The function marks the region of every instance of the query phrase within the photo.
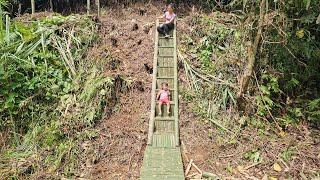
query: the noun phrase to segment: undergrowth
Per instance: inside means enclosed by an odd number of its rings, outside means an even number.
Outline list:
[[[78,168],[83,152],[80,144],[97,136],[99,132],[94,129],[95,124],[105,115],[104,109],[108,107],[112,108],[116,102],[115,91],[115,78],[103,76],[105,61],[93,60],[86,56],[87,51],[93,43],[97,42],[97,25],[88,17],[74,15],[65,17],[56,14],[45,18],[37,19],[36,21],[30,20],[26,23],[19,21],[6,21],[5,26],[1,24],[0,39],[0,124],[1,135],[8,135],[0,141],[3,145],[0,152],[0,179],[54,178],[71,177],[79,175]]]
[[[183,64],[185,75],[189,85],[188,87],[183,87],[182,92],[185,100],[193,104],[192,108],[194,113],[209,123],[212,123],[217,126],[222,130],[223,135],[225,132],[235,134],[239,129],[234,124],[237,120],[237,116],[233,116],[237,111],[237,103],[235,95],[236,89],[237,77],[243,64],[243,62],[246,57],[246,52],[243,46],[244,40],[241,28],[237,28],[238,17],[219,13],[215,13],[214,16],[193,16],[189,24],[192,28],[191,32],[187,33],[183,39],[186,39],[182,43],[179,54],[179,58]],[[222,23],[217,21],[222,15],[225,21]],[[230,116],[225,116],[228,111]]]
[[[181,42],[178,55],[183,68],[181,80],[185,82],[180,89],[183,101],[188,105],[188,111],[196,115],[197,120],[216,127],[217,131],[208,130],[208,139],[213,141],[225,153],[224,147],[228,146],[233,153],[240,153],[240,160],[227,165],[226,172],[233,175],[238,171],[242,171],[240,164],[254,164],[259,171],[264,168],[268,169],[263,174],[268,176],[275,172],[267,168],[273,164],[274,171],[282,172],[277,175],[289,178],[300,178],[305,179],[317,177],[319,173],[316,167],[319,162],[317,157],[309,162],[305,155],[304,148],[308,148],[307,153],[311,156],[318,155],[317,140],[320,120],[319,111],[320,104],[319,87],[319,28],[315,23],[320,10],[312,7],[316,1],[310,1],[306,11],[303,3],[291,1],[288,5],[275,2],[275,7],[270,2],[266,18],[260,46],[256,55],[257,61],[247,89],[242,98],[236,96],[240,88],[240,80],[248,62],[249,43],[256,35],[256,22],[247,11],[249,6],[233,13],[215,12],[208,15],[200,15],[196,13],[186,19],[187,27],[181,34]],[[297,165],[292,165],[293,157],[305,163],[308,170],[302,171],[296,169]],[[277,170],[279,158],[286,167],[286,163],[291,165],[284,172]],[[295,141],[284,145],[280,144],[290,139],[295,139]],[[256,4],[252,3],[251,14],[255,11]],[[269,149],[279,152],[273,156]],[[295,137],[302,137],[297,141]],[[280,7],[283,12],[279,12]]]

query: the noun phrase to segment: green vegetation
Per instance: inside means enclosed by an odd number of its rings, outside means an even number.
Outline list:
[[[318,139],[320,120],[319,116],[320,100],[320,58],[319,54],[320,46],[320,16],[319,1],[308,0],[304,1],[269,1],[261,0],[259,1],[235,1],[223,7],[225,12],[218,11],[208,14],[200,14],[194,13],[184,21],[189,28],[182,33],[179,58],[183,65],[183,78],[186,82],[181,89],[183,98],[190,108],[190,112],[194,113],[207,127],[211,124],[219,131],[208,130],[208,138],[212,139],[218,147],[213,156],[227,152],[232,155],[241,154],[241,158],[230,158],[224,170],[229,173],[235,175],[239,171],[249,172],[252,166],[266,170],[263,175],[270,178],[273,172],[284,172],[286,178],[307,178],[317,177],[318,172],[315,166],[320,161],[315,158],[316,164],[310,163],[303,154],[307,153],[319,158],[318,149],[315,144],[306,144],[307,139]],[[291,164],[298,159],[307,163],[308,169],[298,174],[291,169],[296,168]],[[271,171],[267,168],[276,163],[276,167]],[[279,160],[286,169],[277,164]],[[244,164],[248,167],[243,168]]]
[[[320,124],[319,117],[319,88],[320,76],[319,35],[320,29],[317,21],[320,13],[317,1],[289,1],[283,2],[268,2],[264,18],[262,35],[263,39],[258,43],[257,52],[254,56],[257,60],[249,86],[246,90],[243,97],[235,97],[241,86],[240,78],[244,72],[250,54],[248,54],[251,42],[257,34],[258,19],[252,19],[254,14],[258,14],[257,2],[244,1],[240,4],[234,3],[230,4],[224,8],[239,9],[239,13],[234,14],[217,12],[210,16],[197,15],[190,20],[191,32],[185,35],[183,45],[181,49],[180,58],[183,62],[187,80],[189,81],[191,86],[185,90],[185,99],[195,102],[194,111],[205,118],[215,119],[217,114],[228,109],[236,112],[240,110],[243,115],[256,116],[260,119],[266,119],[283,130],[287,127],[301,122],[306,121],[316,126]],[[229,126],[223,122],[218,122],[223,126]],[[222,116],[216,119],[223,119]]]
[[[80,146],[81,142],[96,137],[98,132],[93,129],[96,122],[101,119],[104,113],[104,108],[112,104],[114,100],[114,79],[103,75],[103,62],[94,59],[88,60],[86,53],[92,44],[97,41],[97,27],[91,19],[83,16],[70,16],[66,17],[55,15],[23,23],[19,20],[13,21],[7,21],[3,27],[1,23],[0,40],[0,124],[0,131],[8,137],[2,140],[0,159],[0,179],[15,178],[35,178],[44,174],[61,174],[56,177],[69,177],[75,175],[82,152]]]

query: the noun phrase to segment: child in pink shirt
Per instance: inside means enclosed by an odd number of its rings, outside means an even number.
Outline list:
[[[170,93],[168,87],[168,83],[164,82],[160,85],[162,85],[161,91],[160,89],[157,95],[157,97],[159,104],[159,116],[163,115],[162,114],[162,110],[161,107],[163,104],[167,105],[167,113],[169,116],[170,110]]]

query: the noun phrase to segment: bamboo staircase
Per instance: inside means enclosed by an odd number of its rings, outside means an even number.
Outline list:
[[[177,57],[176,50],[177,52],[176,35],[176,21],[175,23],[175,27],[171,34],[170,38],[165,38],[156,31],[155,36],[155,50],[154,54],[153,77],[152,89],[151,112],[149,124],[148,139],[147,146],[145,151],[143,163],[140,174],[141,174],[140,180],[160,180],[165,179],[180,180],[184,179],[184,174],[179,141],[178,105]],[[166,82],[169,84],[170,96],[170,114],[167,114],[166,105],[163,105],[162,116],[158,116],[158,104],[156,98],[156,94],[161,87],[161,82]],[[156,21],[156,28],[159,24],[159,20]]]

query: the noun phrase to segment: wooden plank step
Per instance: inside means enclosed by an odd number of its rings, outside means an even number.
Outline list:
[[[175,104],[174,101],[169,101],[171,105],[174,105]],[[160,101],[156,100],[156,104],[159,104],[159,102]]]
[[[164,37],[159,37],[159,39],[173,39],[173,37],[166,37],[168,38]]]
[[[158,48],[174,48],[174,46],[158,46]]]
[[[157,79],[174,79],[174,77],[157,77]]]
[[[158,55],[158,57],[163,58],[173,58],[175,56],[171,55]]]
[[[164,117],[156,116],[155,119],[155,121],[173,121],[176,119],[173,117]]]
[[[174,68],[176,67],[170,66],[157,66],[157,68]]]
[[[162,133],[160,134],[154,134],[153,137],[153,141],[152,146],[155,147],[172,148],[176,147],[175,146],[175,138],[173,133]]]

